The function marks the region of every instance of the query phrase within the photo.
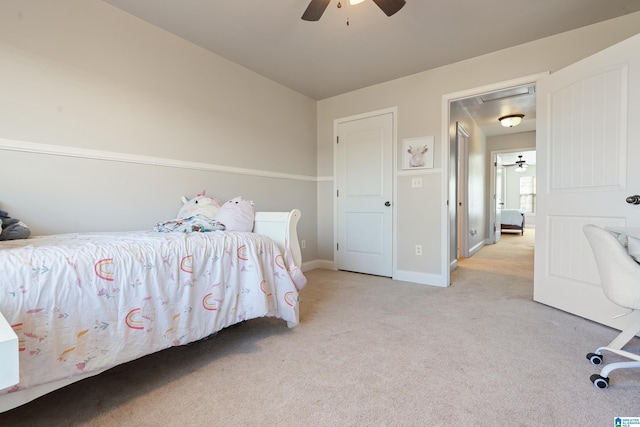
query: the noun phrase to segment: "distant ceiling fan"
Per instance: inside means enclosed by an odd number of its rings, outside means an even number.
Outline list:
[[[527,169],[527,165],[525,160],[523,159],[523,155],[518,155],[518,160],[511,164],[505,164],[502,166],[516,166],[516,172],[522,172],[526,170]]]
[[[518,156],[518,160],[514,160],[514,162],[512,163],[499,163],[503,166],[516,166],[521,169],[526,169],[527,167],[527,161],[522,157],[525,157],[521,154],[519,155]]]
[[[331,0],[311,0],[307,8],[302,16],[302,20],[313,21],[317,21],[320,19]],[[373,0],[376,5],[388,16],[392,16],[402,8],[405,4],[405,0]]]

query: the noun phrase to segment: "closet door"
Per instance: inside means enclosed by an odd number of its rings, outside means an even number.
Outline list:
[[[386,113],[339,123],[338,130],[336,162],[337,166],[337,208],[338,212],[336,257],[337,269],[390,277],[393,273],[392,220],[393,183],[392,179],[393,165],[393,113]]]

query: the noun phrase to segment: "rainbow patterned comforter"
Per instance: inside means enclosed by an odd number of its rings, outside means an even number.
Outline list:
[[[0,242],[0,310],[19,337],[20,384],[0,394],[77,375],[100,371],[171,346],[183,345],[208,336],[227,326],[249,319],[267,316],[280,318],[294,324],[298,323],[298,294],[283,262],[282,255],[274,242],[258,234],[220,231],[204,233],[162,233],[143,231],[139,232],[66,234]]]

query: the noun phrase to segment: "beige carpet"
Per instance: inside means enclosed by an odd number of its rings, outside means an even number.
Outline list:
[[[485,247],[471,259],[463,260],[452,276],[453,286],[444,289],[351,273],[317,270],[308,273],[309,284],[302,292],[301,324],[290,331],[282,321],[260,318],[221,332],[217,337],[193,345],[170,349],[113,369],[101,375],[70,386],[0,416],[0,426],[449,426],[613,426],[615,416],[640,416],[640,370],[614,372],[609,390],[595,389],[588,377],[599,370],[587,361],[584,354],[611,341],[616,331],[532,301],[533,233],[528,229],[524,236],[504,235],[500,244]],[[633,341],[633,347],[640,352],[640,341]]]

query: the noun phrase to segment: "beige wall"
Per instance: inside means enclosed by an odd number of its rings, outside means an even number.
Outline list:
[[[36,233],[145,228],[176,215],[181,195],[191,195],[203,189],[223,200],[239,195],[255,200],[258,210],[303,209],[299,235],[308,242],[303,254],[305,261],[333,260],[333,120],[390,107],[398,107],[397,139],[435,135],[435,169],[424,173],[421,197],[409,198],[410,176],[397,177],[398,237],[398,268],[425,274],[441,274],[441,230],[444,226],[442,188],[447,182],[442,154],[442,95],[560,68],[638,32],[640,21],[639,13],[316,102],[122,12],[98,0],[3,0],[0,6],[0,178],[3,183],[0,207],[27,221]],[[407,250],[414,242],[423,244],[424,256],[418,260]],[[411,220],[417,217],[425,224],[416,234]]]
[[[390,107],[398,107],[398,120],[397,139],[428,135],[435,135],[436,169],[442,168],[441,153],[448,148],[442,140],[442,99],[443,95],[467,90],[549,71],[552,72],[637,33],[640,29],[640,12],[620,18],[594,25],[443,67],[431,70],[320,101],[318,105],[318,174],[324,178],[333,176],[333,120]],[[438,174],[425,175],[425,185],[432,185],[424,189],[422,198],[408,198],[403,189],[410,187],[410,178],[398,176],[398,192],[395,196],[398,215],[397,253],[405,251],[406,247],[422,243],[424,255],[420,264],[410,257],[397,257],[398,270],[412,269],[419,275],[441,274],[442,257],[448,255],[441,252],[442,244],[441,231],[446,225],[442,215],[445,210],[441,187],[446,181],[446,169],[440,169]],[[331,186],[325,181],[318,187],[319,213],[319,230],[333,229],[333,198],[327,192]],[[320,234],[318,252],[320,258],[333,260],[333,234]],[[420,213],[424,226],[417,231],[413,223],[404,220],[416,212]]]
[[[122,12],[99,0],[3,0],[0,4],[0,166],[0,208],[27,222],[36,233],[149,228],[159,221],[176,217],[182,195],[191,196],[202,190],[224,201],[239,195],[255,201],[257,210],[278,210],[301,209],[300,236],[307,241],[304,260],[316,259],[316,102],[274,82]],[[19,150],[7,149],[13,143]]]
[[[536,144],[536,131],[528,131],[526,132],[522,132],[504,135],[493,136],[487,138],[487,152],[496,151],[514,150],[535,148]]]

